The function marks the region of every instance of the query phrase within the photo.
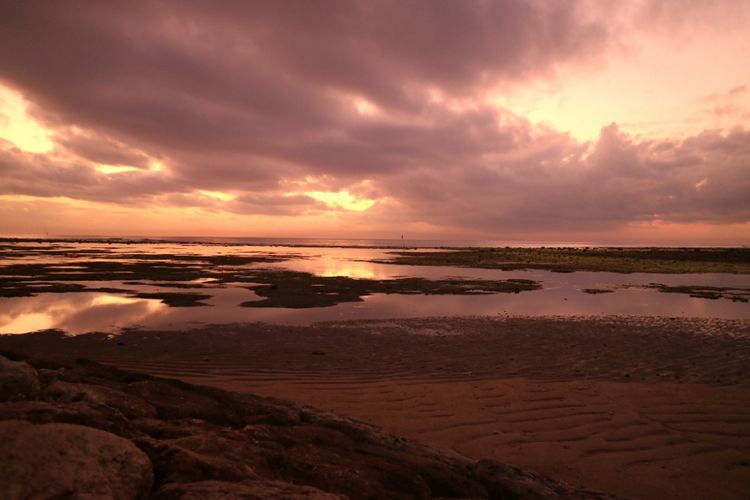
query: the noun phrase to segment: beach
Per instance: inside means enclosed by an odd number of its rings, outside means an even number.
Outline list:
[[[574,485],[634,498],[744,498],[750,489],[750,324],[745,320],[604,317],[552,318],[486,317],[455,317],[322,323],[306,326],[285,326],[262,323],[210,326],[181,331],[127,330],[116,336],[104,333],[69,337],[55,332],[0,337],[0,350],[47,358],[85,358],[124,368],[238,392],[284,398],[371,423],[403,436],[475,459],[488,458],[534,470]]]
[[[43,498],[314,500],[496,500],[750,500],[750,64],[750,1],[556,0],[190,2],[134,0],[127,2],[0,2],[0,500]]]

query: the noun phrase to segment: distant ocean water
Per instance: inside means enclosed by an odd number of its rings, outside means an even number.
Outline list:
[[[22,236],[18,238],[64,239],[77,240],[105,240],[165,242],[219,244],[265,246],[297,246],[320,247],[398,247],[421,248],[454,248],[477,247],[539,247],[543,246],[552,247],[576,247],[595,246],[596,244],[589,242],[486,240],[454,239],[412,239],[407,237],[395,239],[347,239],[313,238],[246,237],[213,237],[191,236],[145,236],[111,237],[96,235],[68,235]]]
[[[205,236],[113,236],[91,235],[17,235],[0,235],[0,238],[67,240],[95,241],[164,242],[203,244],[266,246],[331,247],[343,247],[376,248],[380,247],[395,248],[403,247],[412,248],[462,248],[471,247],[494,248],[506,247],[527,248],[550,247],[621,247],[625,248],[642,247],[682,248],[686,247],[709,248],[747,248],[747,245],[675,245],[645,242],[637,244],[627,243],[584,241],[520,240],[442,239],[413,239],[406,236],[404,238],[378,239],[291,238],[271,237],[227,237]]]

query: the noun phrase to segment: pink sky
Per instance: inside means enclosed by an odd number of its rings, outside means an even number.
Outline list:
[[[750,244],[750,4],[745,1],[640,0],[636,1],[334,1],[202,2],[175,2],[0,2],[0,234],[170,235],[368,238],[411,238],[581,241],[621,244]]]

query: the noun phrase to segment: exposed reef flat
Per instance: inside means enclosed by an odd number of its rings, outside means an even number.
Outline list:
[[[607,247],[509,248],[477,248],[422,252],[417,251],[393,252],[393,258],[383,261],[392,264],[469,267],[507,270],[530,269],[541,269],[559,272],[590,271],[629,273],[639,272],[648,273],[725,273],[750,274],[750,248],[633,248]]]
[[[150,293],[144,292],[140,292],[132,295],[134,298],[157,299],[171,307],[193,307],[204,306],[208,305],[204,301],[211,298],[211,295],[199,293],[187,293],[183,292],[179,293],[173,292],[154,292]]]
[[[541,288],[541,284],[531,280],[521,279],[496,280],[460,279],[431,280],[420,278],[381,279],[356,279],[343,276],[316,276],[309,273],[281,270],[261,271],[254,273],[252,280],[262,283],[248,288],[265,299],[245,302],[241,305],[247,307],[280,307],[295,308],[331,306],[339,303],[361,301],[362,297],[376,293],[388,294],[461,295],[477,295],[493,293],[517,293]]]
[[[664,293],[676,293],[687,294],[691,297],[717,300],[718,299],[727,299],[736,302],[740,302],[747,303],[750,299],[750,289],[745,288],[727,287],[705,286],[694,285],[690,286],[670,286],[656,283],[652,283],[648,287],[654,288]]]
[[[144,260],[78,260],[72,266],[70,262],[48,263],[12,263],[0,266],[0,297],[29,297],[40,293],[103,292],[142,298],[154,298],[174,307],[186,307],[207,305],[204,301],[210,298],[210,289],[227,286],[245,286],[263,299],[241,303],[246,307],[283,307],[296,308],[329,306],[344,302],[362,301],[362,297],[375,293],[396,294],[436,294],[471,295],[493,293],[517,293],[541,288],[541,284],[527,279],[490,280],[451,279],[433,280],[419,278],[381,279],[352,278],[344,276],[317,276],[311,273],[275,268],[250,267],[246,265],[282,261],[283,257],[267,256],[245,257],[211,256],[185,260],[183,256],[149,256]],[[201,289],[201,293],[189,292],[138,292],[124,288],[99,286],[79,283],[115,282],[138,287],[144,285],[181,289]]]
[[[249,307],[281,307],[290,308],[325,307],[347,302],[356,302],[371,294],[398,294],[459,295],[524,292],[543,288],[540,282],[523,279],[429,279],[417,277],[382,279],[342,276],[320,276],[313,273],[284,269],[278,265],[289,259],[304,260],[311,256],[293,252],[201,255],[142,248],[132,244],[113,252],[104,244],[95,248],[50,242],[40,243],[8,242],[0,245],[0,297],[29,297],[44,293],[96,292],[157,299],[172,307],[206,306],[212,295],[210,289],[226,287],[244,287],[256,293],[260,300],[238,301],[238,305]],[[378,261],[396,265],[467,267],[507,270],[538,269],[560,272],[591,271],[673,273],[750,273],[750,249],[694,248],[477,248],[436,251],[391,251],[392,258]],[[700,298],[746,302],[750,297],[750,288],[689,285],[672,286],[653,283],[645,286],[666,293],[681,293]],[[611,288],[585,288],[583,293],[596,294],[611,292]]]

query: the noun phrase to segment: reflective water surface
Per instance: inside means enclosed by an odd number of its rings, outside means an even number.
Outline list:
[[[431,266],[403,266],[369,262],[388,257],[388,250],[361,248],[242,247],[227,245],[180,244],[24,243],[22,252],[6,252],[0,259],[0,265],[19,263],[52,263],[65,265],[55,269],[58,275],[78,271],[84,259],[135,262],[147,256],[161,256],[165,259],[177,255],[277,256],[285,260],[247,264],[243,266],[301,271],[321,276],[348,276],[353,278],[388,279],[403,277],[421,277],[431,279],[462,278],[500,280],[522,278],[540,282],[544,288],[535,291],[481,295],[422,295],[376,294],[364,296],[362,301],[343,303],[334,306],[300,309],[239,307],[240,303],[261,299],[243,283],[216,286],[212,277],[195,278],[177,285],[198,285],[203,287],[183,290],[146,280],[130,281],[73,281],[91,288],[111,288],[134,293],[171,292],[178,291],[211,295],[202,307],[169,307],[158,299],[133,297],[123,293],[97,292],[40,293],[35,296],[0,298],[0,333],[23,333],[43,329],[58,328],[72,334],[93,331],[115,332],[121,328],[136,327],[175,329],[198,324],[220,324],[259,321],[300,324],[322,321],[464,315],[621,315],[707,317],[735,319],[750,318],[750,304],[723,299],[713,300],[680,293],[665,293],[644,286],[653,283],[674,286],[709,286],[750,288],[750,276],[723,274],[627,274],[592,272],[558,273],[537,270],[509,271]],[[583,293],[584,289],[605,289],[613,292],[597,294]],[[221,266],[206,267],[211,271]]]

